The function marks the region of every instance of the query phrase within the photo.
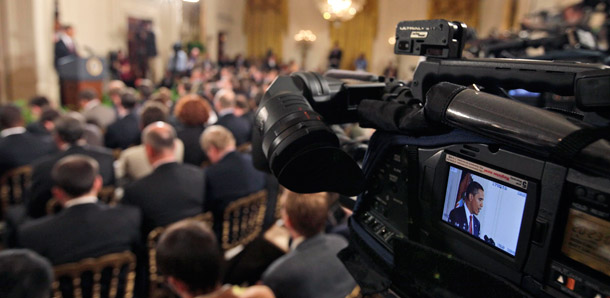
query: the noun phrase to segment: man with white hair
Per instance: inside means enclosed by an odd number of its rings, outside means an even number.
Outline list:
[[[205,129],[201,137],[201,144],[202,148],[207,155],[212,165],[205,169],[205,189],[206,194],[205,211],[212,211],[214,216],[214,226],[215,232],[219,233],[221,226],[223,213],[228,204],[240,198],[265,188],[266,181],[265,177],[265,173],[256,170],[253,165],[252,158],[249,154],[243,154],[235,151],[236,147],[235,139],[230,131],[222,126],[218,125],[214,125]]]

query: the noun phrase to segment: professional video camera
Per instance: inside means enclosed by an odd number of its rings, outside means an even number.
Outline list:
[[[490,59],[460,60],[466,25],[442,20],[402,21],[397,27],[395,53],[427,56],[426,61],[420,62],[410,84],[369,74],[330,72],[325,76],[304,72],[278,77],[267,91],[256,114],[253,147],[255,165],[274,174],[282,185],[296,192],[335,191],[345,195],[358,195],[350,222],[350,245],[338,254],[365,294],[376,293],[406,297],[610,297],[610,143],[603,138],[609,138],[610,69],[602,65],[543,61]],[[378,129],[370,141],[362,170],[339,146],[337,138],[327,124],[358,122],[363,126]],[[573,97],[581,115],[549,111],[500,96],[500,91],[517,88]]]

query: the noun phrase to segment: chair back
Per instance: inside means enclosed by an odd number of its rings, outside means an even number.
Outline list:
[[[122,297],[129,298],[133,297],[133,293],[135,278],[136,257],[130,250],[125,252],[109,254],[96,258],[89,258],[78,262],[61,265],[54,267],[55,279],[53,283],[53,297],[56,298],[64,297],[62,291],[60,280],[68,278],[71,282],[72,290],[71,297],[79,298],[83,298],[83,278],[84,274],[89,273],[93,275],[91,288],[92,292],[90,296],[86,292],[84,296],[98,298],[102,296],[102,288],[107,288],[107,297]],[[122,276],[121,271],[126,272],[124,276],[124,291],[119,291],[119,283]],[[109,272],[110,278],[108,284],[102,284],[102,277],[105,272]]]
[[[158,274],[158,270],[156,262],[156,246],[159,239],[161,235],[167,227],[158,227],[154,229],[148,234],[147,239],[147,246],[149,258],[149,268],[150,290],[149,296],[152,297],[162,296],[159,292],[163,291],[164,278]],[[212,226],[213,222],[213,216],[211,212],[205,212],[189,218],[183,219],[183,221],[188,220],[193,220],[205,223],[210,227]]]
[[[226,251],[240,245],[246,245],[257,237],[261,232],[266,209],[267,193],[266,189],[260,191],[239,199],[230,203],[224,211],[222,226],[222,237],[221,241],[222,249]]]
[[[115,194],[115,186],[105,186],[98,192],[98,200],[108,205],[113,206],[117,204],[117,200]],[[53,197],[47,202],[46,209],[46,213],[47,215],[51,214],[55,214],[62,210],[62,207],[57,198]]]
[[[26,190],[29,188],[31,183],[32,167],[28,165],[26,165],[8,171],[0,177],[0,209],[1,207],[0,219],[4,219],[4,214],[9,206],[21,204],[24,202]]]

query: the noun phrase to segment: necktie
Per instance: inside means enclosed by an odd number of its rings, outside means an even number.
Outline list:
[[[473,234],[472,219],[472,215],[470,215],[469,228],[469,233],[472,234]]]

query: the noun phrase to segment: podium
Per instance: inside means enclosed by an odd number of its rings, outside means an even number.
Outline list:
[[[61,101],[62,105],[74,110],[78,110],[79,106],[78,101],[78,95],[80,91],[87,89],[94,89],[101,98],[103,82],[107,69],[105,59],[97,56],[85,57],[67,56],[58,60],[57,67],[60,83]]]

